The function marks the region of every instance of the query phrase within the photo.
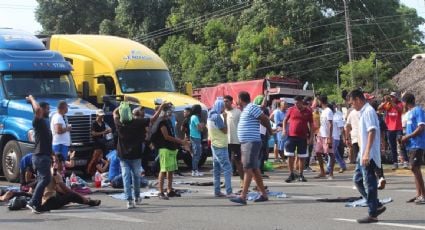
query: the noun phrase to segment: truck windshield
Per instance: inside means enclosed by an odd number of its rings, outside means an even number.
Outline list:
[[[123,93],[153,92],[174,92],[175,90],[174,84],[172,80],[168,70],[121,70],[117,71],[117,75],[120,86]]]
[[[67,74],[61,73],[57,73],[46,72],[42,73],[9,73],[1,75],[1,79],[6,95],[10,99],[19,99],[24,98],[30,94],[37,97],[57,97],[76,98],[77,95],[74,83],[71,76]]]

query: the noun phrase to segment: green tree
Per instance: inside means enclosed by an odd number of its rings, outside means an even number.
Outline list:
[[[37,0],[38,6],[35,13],[37,21],[42,25],[44,34],[70,33],[99,34],[99,24],[105,19],[113,20],[115,16],[115,8],[117,4],[117,0],[92,0],[88,1],[84,0],[68,0],[64,1],[58,0]]]

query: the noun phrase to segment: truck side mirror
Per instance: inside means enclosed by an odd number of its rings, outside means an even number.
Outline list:
[[[84,100],[88,100],[89,98],[89,83],[87,81],[83,81],[82,84],[83,85],[82,90],[82,97]]]
[[[190,82],[186,82],[185,85],[185,90],[187,95],[192,96],[193,90],[193,84]]]
[[[103,97],[106,93],[106,89],[105,84],[98,84],[97,87],[97,95],[96,93],[97,99],[97,103],[99,104],[103,103]]]

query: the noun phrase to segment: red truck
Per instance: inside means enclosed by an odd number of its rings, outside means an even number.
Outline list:
[[[193,89],[192,96],[210,108],[212,107],[217,97],[221,97],[226,95],[230,95],[234,98],[237,98],[239,91],[246,91],[250,93],[252,100],[258,95],[262,95],[267,89],[269,92],[269,96],[268,101],[270,102],[275,99],[282,98],[292,98],[298,95],[314,97],[314,90],[304,90],[302,82],[297,79],[293,79],[281,76],[271,76],[263,79],[224,83],[213,86]]]

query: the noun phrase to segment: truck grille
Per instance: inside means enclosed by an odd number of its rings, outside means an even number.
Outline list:
[[[80,145],[88,143],[92,143],[93,141],[91,133],[91,125],[92,123],[95,119],[95,115],[74,115],[70,116],[67,116],[69,124],[71,124],[72,125],[71,138],[72,145]]]

